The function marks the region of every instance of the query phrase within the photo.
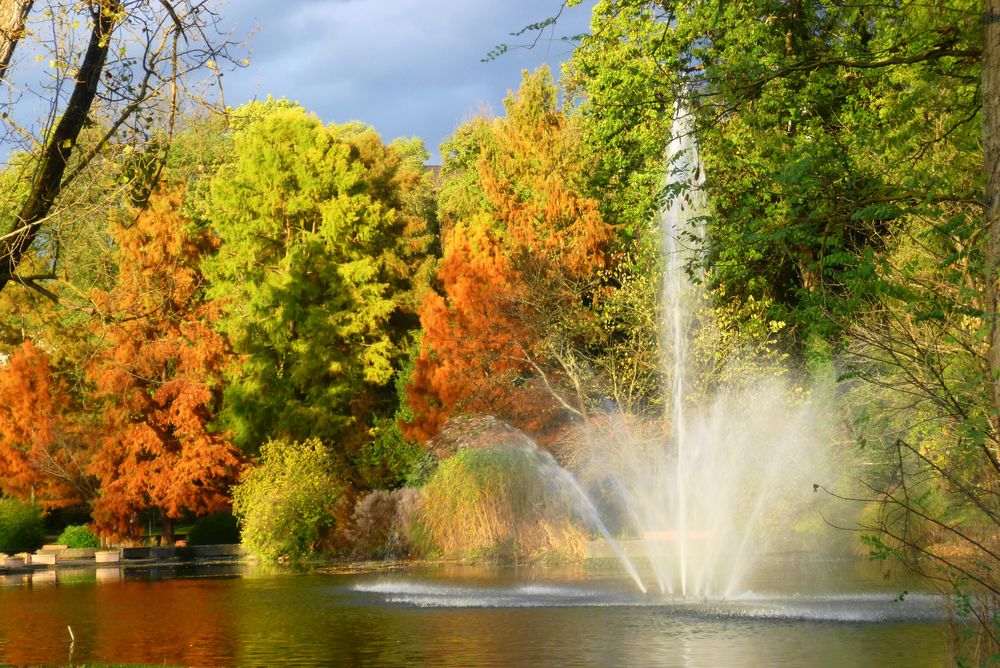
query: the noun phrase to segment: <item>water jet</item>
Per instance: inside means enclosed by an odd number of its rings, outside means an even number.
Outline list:
[[[745,576],[815,505],[812,482],[827,479],[828,471],[821,392],[795,386],[782,365],[735,351],[718,351],[710,302],[706,297],[702,267],[706,239],[704,177],[693,138],[692,116],[683,104],[678,104],[667,154],[667,203],[661,215],[663,270],[660,322],[666,407],[661,427],[639,424],[614,414],[600,432],[584,430],[582,464],[577,472],[587,488],[604,492],[604,509],[622,517],[622,528],[639,540],[661,593],[683,597],[730,597],[743,590]],[[723,361],[724,374],[705,363]]]

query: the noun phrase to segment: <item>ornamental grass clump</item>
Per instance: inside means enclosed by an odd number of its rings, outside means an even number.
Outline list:
[[[442,462],[423,489],[415,523],[410,535],[427,552],[449,557],[489,558],[510,561],[546,559],[572,560],[583,558],[587,534],[575,521],[571,497],[552,473],[555,466],[534,448],[518,445],[506,445],[497,447],[464,449]]]
[[[409,536],[413,513],[419,494],[418,490],[411,488],[402,488],[393,491],[377,490],[369,493],[359,499],[355,507],[352,519],[352,528],[349,535],[354,555],[358,557],[375,558],[397,558],[409,556],[414,552]]]

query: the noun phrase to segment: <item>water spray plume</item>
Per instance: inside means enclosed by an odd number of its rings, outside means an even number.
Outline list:
[[[737,354],[729,356],[727,380],[720,382],[697,364],[715,337],[700,270],[706,235],[702,171],[693,137],[692,116],[683,104],[678,104],[668,151],[667,201],[661,220],[664,271],[660,318],[667,406],[661,433],[636,435],[637,427],[620,417],[610,418],[604,432],[584,434],[585,462],[578,472],[585,482],[610,490],[613,509],[628,530],[640,539],[661,592],[686,597],[730,596],[742,590],[747,573],[797,522],[812,511],[811,486],[815,479],[826,479],[824,423],[817,392],[808,393],[783,381],[783,368]],[[709,350],[710,359],[718,360],[717,351]]]

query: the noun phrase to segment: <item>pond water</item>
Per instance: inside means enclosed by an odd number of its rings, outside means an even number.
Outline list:
[[[947,662],[941,600],[925,594],[910,594],[898,601],[902,586],[855,562],[812,563],[775,562],[756,575],[755,590],[724,600],[694,601],[639,593],[619,569],[556,568],[502,568],[438,565],[377,572],[326,572],[321,568],[295,573],[248,565],[117,571],[64,571],[27,582],[9,575],[0,589],[0,664],[111,662],[199,665],[266,664],[493,666],[593,665],[598,666],[938,666]]]

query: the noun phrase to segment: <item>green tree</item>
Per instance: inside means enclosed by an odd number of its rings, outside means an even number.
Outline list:
[[[427,251],[431,243],[422,191],[430,187],[413,145],[403,152],[384,145],[373,130],[362,125],[326,126],[299,108],[269,112],[234,133],[232,155],[214,178],[202,214],[221,243],[218,253],[204,263],[211,294],[226,311],[219,324],[242,357],[226,391],[224,421],[233,429],[235,442],[251,451],[269,437],[296,439],[315,437],[336,445],[343,475],[349,476],[375,418],[392,415],[398,406],[392,383],[418,324],[414,308],[430,268]]]
[[[595,7],[593,35],[585,37],[568,70],[590,134],[610,146],[603,163],[651,165],[662,155],[664,120],[671,117],[679,90],[695,115],[712,209],[710,263],[714,279],[731,298],[771,304],[771,317],[790,323],[787,333],[805,341],[809,330],[833,336],[852,309],[863,306],[851,281],[867,249],[878,254],[915,217],[946,217],[960,204],[958,215],[978,220],[980,76],[982,25],[978,3],[956,2],[932,9],[834,3],[699,3],[608,0]],[[640,189],[625,204],[640,214],[647,200]],[[614,142],[619,135],[636,140]]]
[[[995,539],[1000,517],[995,501],[1000,482],[1000,356],[998,190],[1000,21],[996,1],[955,0],[930,6],[820,1],[735,3],[604,0],[595,9],[593,35],[584,39],[571,67],[586,124],[610,136],[621,113],[641,119],[642,109],[657,109],[642,125],[650,128],[675,110],[674,97],[684,97],[697,120],[696,131],[706,169],[705,185],[711,204],[706,269],[721,305],[740,320],[735,304],[765,304],[764,320],[787,321],[786,340],[801,350],[820,340],[819,349],[846,351],[851,375],[867,381],[852,391],[860,443],[869,445],[865,456],[884,465],[871,468],[866,483],[878,492],[879,506],[870,541],[881,556],[895,555],[967,597],[984,633],[985,660],[1000,644],[995,618],[998,562]],[[655,145],[620,145],[637,164],[656,151]]]

